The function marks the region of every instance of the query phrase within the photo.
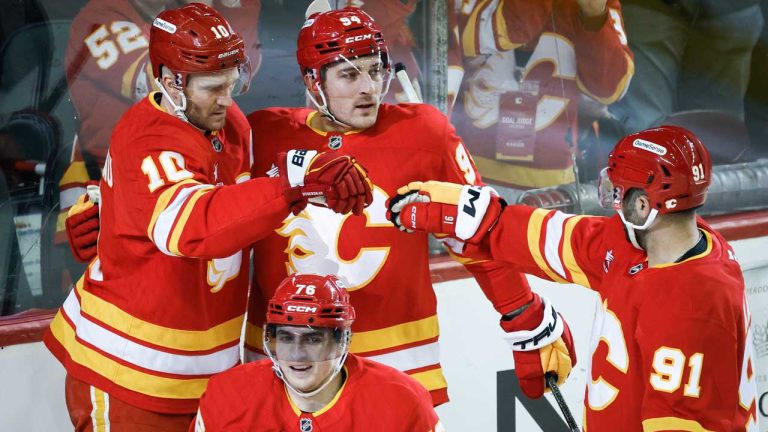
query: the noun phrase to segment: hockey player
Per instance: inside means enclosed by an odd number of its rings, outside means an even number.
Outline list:
[[[158,90],[154,85],[148,51],[150,28],[154,17],[164,9],[181,6],[191,0],[89,0],[72,22],[65,58],[66,77],[73,105],[77,111],[79,128],[72,152],[73,159],[60,181],[60,206],[63,216],[85,190],[85,183],[100,180],[112,131],[123,113],[135,103],[145,98],[149,92]],[[216,8],[239,32],[244,41],[246,53],[254,73],[258,68],[261,56],[257,24],[261,7],[260,0],[207,0],[208,4]],[[64,229],[62,216],[58,229]]]
[[[275,228],[291,209],[298,211],[310,200],[322,200],[335,211],[361,210],[371,196],[365,172],[348,156],[294,150],[277,162],[281,177],[249,179],[251,131],[243,114],[231,99],[239,83],[249,81],[243,40],[215,10],[198,3],[163,12],[155,19],[150,35],[150,57],[159,92],[153,92],[126,112],[113,133],[101,186],[101,229],[98,241],[98,256],[90,265],[54,319],[43,341],[68,370],[65,386],[69,411],[76,430],[149,431],[187,431],[209,376],[239,364],[239,344],[248,287],[248,263],[242,251]]]
[[[431,392],[435,406],[448,400],[447,385],[439,364],[437,307],[429,269],[428,235],[404,235],[387,222],[385,201],[404,183],[431,178],[470,184],[483,184],[466,149],[445,116],[427,104],[388,105],[379,103],[388,85],[390,69],[387,46],[375,22],[359,8],[346,8],[309,16],[299,35],[297,57],[309,94],[317,109],[279,108],[256,111],[247,117],[253,130],[267,130],[271,133],[253,135],[253,176],[272,171],[275,154],[286,151],[298,142],[307,148],[354,156],[365,164],[373,181],[373,201],[362,216],[341,216],[312,205],[300,213],[288,216],[274,232],[254,245],[254,268],[245,343],[247,359],[261,358],[263,319],[269,299],[286,275],[294,273],[336,274],[344,283],[360,316],[355,323],[356,338],[349,351],[407,372]],[[545,392],[544,372],[555,370],[562,384],[576,360],[568,325],[541,298],[531,292],[524,277],[503,264],[457,257],[473,275],[502,318],[501,327],[508,332],[523,392],[536,398]],[[73,248],[87,246],[89,218],[73,211],[69,231],[83,231],[72,236]],[[529,330],[554,329],[553,333],[522,350],[515,339]]]
[[[634,71],[633,58],[624,32],[619,0],[524,0],[488,1],[466,0],[456,2],[466,75],[453,117],[454,123],[474,156],[480,170],[486,178],[523,188],[551,186],[574,181],[573,154],[577,152],[579,104],[582,93],[602,104],[609,104],[623,97]]]
[[[434,182],[407,185],[393,202],[391,218],[404,229],[445,233],[467,240],[469,255],[480,255],[516,265],[524,271],[555,281],[576,283],[595,290],[603,300],[593,326],[591,371],[585,398],[585,431],[757,431],[756,395],[751,324],[742,273],[732,250],[723,237],[696,216],[696,209],[704,204],[711,177],[710,155],[699,139],[686,129],[664,125],[622,138],[609,156],[608,167],[601,173],[601,200],[619,213],[611,218],[578,216],[517,205],[506,205],[488,190]],[[462,209],[467,194],[476,194],[474,217]],[[456,225],[444,223],[449,217],[456,217]]]
[[[390,64],[384,36],[371,17],[358,8],[350,7],[309,16],[298,36],[297,59],[310,99],[316,108],[275,108],[254,112],[247,117],[253,130],[268,130],[272,133],[254,136],[254,176],[270,170],[274,154],[284,152],[297,142],[314,150],[353,155],[367,168],[374,185],[373,202],[360,217],[340,216],[319,207],[308,207],[304,212],[287,217],[279,228],[253,246],[256,259],[246,334],[246,348],[252,355],[261,349],[263,320],[268,302],[281,280],[289,273],[335,274],[345,283],[359,316],[354,326],[356,336],[350,351],[407,372],[431,391],[435,405],[448,401],[446,383],[440,367],[436,299],[430,281],[428,235],[407,236],[387,223],[385,201],[404,183],[431,178],[476,185],[483,183],[465,147],[445,116],[428,104],[381,104],[389,82]],[[531,292],[523,276],[498,263],[464,260],[467,269],[472,273],[498,312],[505,316],[501,326],[508,332],[531,330],[559,315],[544,315],[545,304]],[[539,352],[536,346],[528,346],[529,352],[514,355],[529,358],[517,362],[524,390],[535,397],[544,391],[543,371],[554,368],[563,382],[575,360],[568,327],[562,324],[547,342],[560,341]],[[520,316],[515,315],[526,303],[535,305]]]
[[[212,378],[201,400],[196,420],[189,431],[202,432],[272,430],[326,432],[379,431],[384,432],[443,431],[427,391],[412,378],[391,367],[348,353],[352,335],[351,326],[355,318],[355,310],[350,303],[349,295],[335,276],[294,274],[282,281],[269,302],[263,343],[270,358],[238,366]]]

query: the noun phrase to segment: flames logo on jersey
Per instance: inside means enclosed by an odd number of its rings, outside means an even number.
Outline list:
[[[239,251],[232,256],[225,258],[211,260],[208,262],[207,277],[207,282],[211,287],[210,291],[213,293],[217,293],[222,289],[226,282],[237,277],[240,271],[242,260],[242,251]]]
[[[359,289],[372,281],[382,268],[389,254],[390,247],[363,247],[352,260],[344,260],[339,253],[339,239],[345,223],[351,215],[339,215],[328,209],[310,205],[297,216],[290,215],[276,231],[280,235],[288,238],[286,270],[288,274],[299,273],[332,274],[337,275],[350,292]],[[379,188],[374,186],[372,203],[365,211],[366,227],[393,227],[386,217],[386,194]]]

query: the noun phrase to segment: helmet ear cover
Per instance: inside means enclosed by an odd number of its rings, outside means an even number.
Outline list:
[[[700,207],[705,202],[707,190],[711,182],[711,159],[709,153],[702,143],[692,132],[678,126],[662,126],[629,135],[621,139],[609,156],[608,167],[601,172],[600,179],[601,204],[606,207],[609,203],[616,209],[621,208],[624,197],[631,189],[642,189],[648,197],[652,208],[662,214],[679,212]]]

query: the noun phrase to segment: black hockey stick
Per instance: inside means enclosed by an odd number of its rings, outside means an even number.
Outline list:
[[[552,372],[545,373],[545,379],[548,386],[551,390],[554,397],[562,413],[571,432],[581,432],[569,408],[564,399],[557,383],[557,375]]]

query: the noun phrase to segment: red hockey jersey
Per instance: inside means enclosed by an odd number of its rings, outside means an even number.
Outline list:
[[[151,91],[156,90],[148,54],[149,29],[153,18],[140,13],[130,0],[90,0],[73,20],[65,56],[66,76],[72,101],[78,114],[79,128],[77,139],[73,145],[72,160],[60,182],[60,204],[61,212],[57,230],[63,234],[64,220],[68,209],[85,191],[85,183],[91,179],[98,180],[93,171],[103,168],[113,129],[124,112],[136,102],[144,98]],[[217,0],[213,5],[243,37],[248,55],[255,71],[260,62],[261,52],[258,37],[258,21],[261,5],[260,0],[241,0],[241,6],[234,8],[223,7]]]
[[[279,179],[263,178],[250,180],[251,131],[242,112],[234,105],[228,109],[226,126],[222,131],[207,134],[167,113],[158,105],[159,95],[156,91],[130,109],[120,121],[113,136],[101,184],[99,253],[64,303],[45,337],[45,343],[72,375],[128,403],[156,412],[193,413],[210,375],[230,368],[239,362],[239,344],[247,295],[248,277],[247,246],[275,228],[289,211]]]
[[[628,48],[618,0],[609,0],[605,22],[585,23],[576,0],[509,0],[503,2],[473,1],[458,2],[461,40],[465,61],[466,74],[453,116],[457,129],[475,158],[478,168],[485,178],[519,187],[542,187],[573,182],[572,158],[577,138],[577,115],[581,91],[604,104],[615,102],[625,93],[634,70],[632,53]],[[511,108],[500,108],[501,94],[521,90],[521,83],[535,84],[538,90],[524,117],[533,121],[527,136],[534,136],[531,149],[515,155],[504,154],[497,149],[499,117],[509,117]],[[526,64],[517,64],[515,50],[527,52],[530,56]]]
[[[613,431],[756,431],[756,389],[751,325],[742,273],[731,248],[723,238],[701,220],[698,225],[706,245],[703,251],[680,262],[649,267],[644,252],[635,248],[627,241],[619,216],[609,218],[576,216],[522,206],[508,206],[489,239],[493,258],[520,265],[526,272],[560,282],[573,282],[595,290],[603,302],[596,315],[591,340],[591,369],[585,400],[585,430],[590,432]]]
[[[384,432],[440,432],[444,430],[432,406],[430,397],[426,390],[410,377],[390,367],[350,354],[344,364],[345,382],[329,405],[314,413],[301,412],[291,401],[284,384],[274,373],[271,361],[265,360],[242,365],[212,378],[200,402],[200,407],[196,421],[190,427],[190,432],[300,431],[325,432],[379,431]]]
[[[364,216],[338,215],[327,209],[311,206],[297,216],[290,215],[274,233],[254,246],[254,273],[246,334],[246,348],[253,350],[261,347],[261,328],[266,312],[266,304],[281,280],[290,273],[336,274],[345,283],[358,316],[353,326],[355,333],[351,346],[351,351],[409,373],[431,391],[436,404],[447,402],[446,383],[439,365],[438,330],[435,295],[431,283],[427,234],[423,233],[406,234],[396,229],[386,218],[386,202],[400,186],[412,181],[439,180],[475,184],[481,181],[470,158],[446,117],[430,105],[416,104],[392,105],[382,104],[376,124],[369,129],[345,134],[327,133],[309,128],[309,118],[317,113],[308,109],[269,109],[253,113],[247,117],[254,132],[254,175],[262,175],[272,167],[276,154],[296,146],[318,150],[333,150],[354,156],[367,170],[374,185],[373,202],[365,211]],[[496,263],[468,263],[468,269],[474,273],[498,310],[503,311],[521,300],[518,292],[510,287],[521,286],[520,277]],[[500,287],[501,293],[493,293],[493,285]],[[494,285],[493,279],[504,281]]]

